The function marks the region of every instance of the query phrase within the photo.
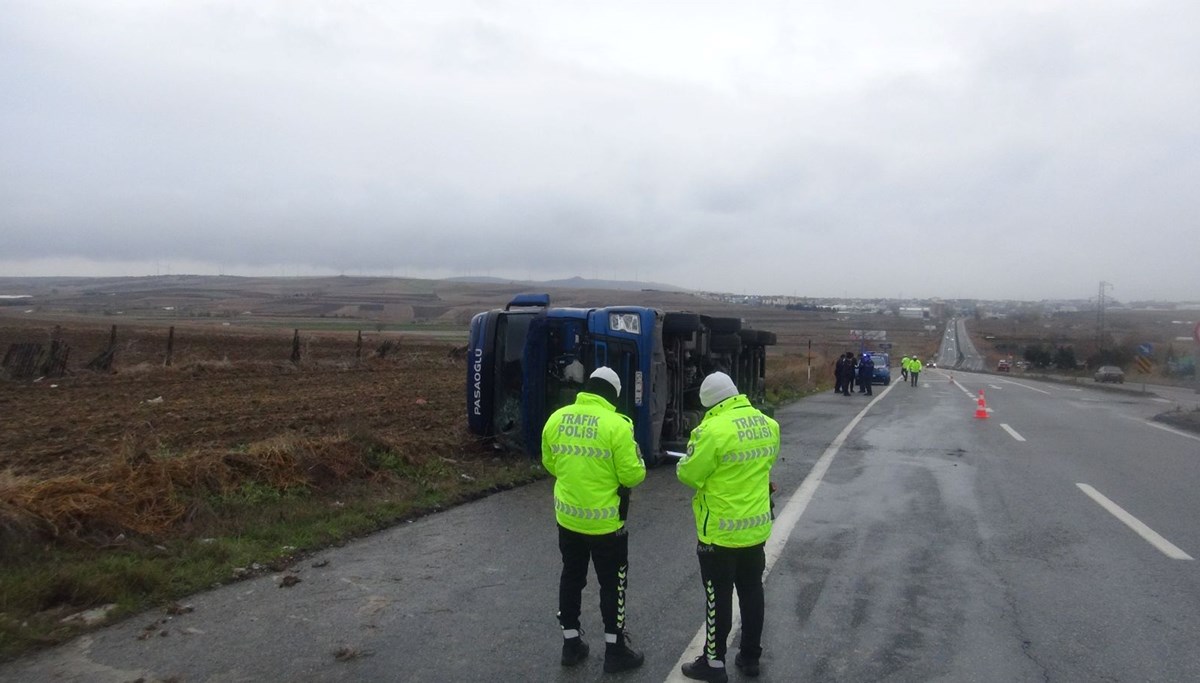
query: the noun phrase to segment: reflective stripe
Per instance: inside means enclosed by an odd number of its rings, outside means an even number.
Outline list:
[[[717,626],[716,622],[717,618],[716,596],[714,584],[711,580],[705,580],[706,599],[706,621],[705,656],[711,661],[717,659]]]
[[[760,526],[765,524],[769,524],[771,520],[770,512],[747,518],[730,520],[722,519],[718,521],[718,529],[721,531],[739,531]]]
[[[588,520],[614,519],[620,515],[617,507],[603,508],[586,508],[578,506],[570,505],[556,498],[555,499],[555,509],[558,511],[570,516]]]
[[[571,455],[596,458],[613,458],[612,451],[595,447],[575,445],[562,445],[554,444],[550,446],[551,453],[557,455]]]
[[[763,447],[752,449],[745,451],[735,452],[724,455],[720,460],[724,463],[735,462],[742,462],[758,458],[771,456],[776,454],[777,448],[772,446],[770,447]]]

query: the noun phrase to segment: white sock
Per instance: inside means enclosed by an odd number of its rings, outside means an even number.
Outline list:
[[[580,631],[576,629],[565,629],[562,631],[564,639],[568,639],[580,637]]]

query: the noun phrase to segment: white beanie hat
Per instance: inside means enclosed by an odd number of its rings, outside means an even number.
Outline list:
[[[726,373],[717,371],[707,376],[703,381],[700,388],[699,396],[701,404],[707,408],[711,407],[740,393],[730,377]]]
[[[619,397],[621,390],[621,382],[617,373],[610,368],[602,366],[591,372],[590,378],[597,378],[605,380],[614,387]]]

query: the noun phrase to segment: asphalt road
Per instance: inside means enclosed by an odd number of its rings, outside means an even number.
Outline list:
[[[958,344],[957,346],[958,326],[953,318],[952,319],[947,322],[936,359],[938,367],[945,368],[954,368],[958,363],[959,359]]]
[[[877,387],[874,399],[825,393],[779,410],[785,445],[774,475],[781,488],[768,577],[763,681],[1200,681],[1200,571],[1191,557],[1199,557],[1200,436],[1161,428],[1146,418],[1169,407],[1164,399],[939,369],[921,374],[921,386]],[[558,562],[548,481],[489,497],[315,556],[296,567],[301,583],[281,589],[273,576],[245,581],[193,597],[194,611],[160,623],[161,611],[138,616],[34,657],[0,666],[3,681],[414,681],[677,681],[678,662],[699,653],[692,645],[704,617],[687,492],[669,468],[659,468],[633,494],[629,618],[635,645],[646,652],[646,665],[630,675],[606,676],[601,671],[602,640],[594,578],[585,593],[584,627],[594,655],[577,670],[558,666],[560,639],[554,617]],[[975,418],[980,390],[984,390],[989,418]]]
[[[947,323],[938,357],[938,366],[944,368],[952,368],[971,371],[985,371],[986,358],[977,351],[966,329],[966,322],[963,318],[952,319]]]

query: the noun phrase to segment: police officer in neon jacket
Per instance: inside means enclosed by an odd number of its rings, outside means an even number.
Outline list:
[[[559,587],[559,618],[564,639],[561,662],[564,667],[581,663],[590,651],[580,629],[581,593],[586,585],[589,559],[594,566],[598,583],[606,646],[604,669],[608,674],[639,667],[644,655],[630,648],[624,630],[628,559],[628,539],[625,527],[629,490],[643,481],[647,472],[633,434],[633,422],[615,409],[621,389],[620,378],[611,368],[599,367],[591,375],[573,403],[556,410],[547,421],[542,432],[542,463],[555,479],[554,496],[560,551],[563,563]]]
[[[776,421],[757,410],[723,371],[707,375],[700,388],[700,402],[709,410],[699,425],[691,431],[687,455],[676,465],[679,480],[696,491],[692,501],[698,538],[697,552],[706,596],[706,639],[704,652],[692,662],[683,665],[682,672],[689,678],[722,683],[728,679],[725,667],[726,642],[731,626],[733,589],[738,593],[742,620],[740,648],[735,663],[747,676],[758,676],[764,613],[762,577],[765,567],[765,544],[772,527],[770,472],[780,449],[780,431]]]

